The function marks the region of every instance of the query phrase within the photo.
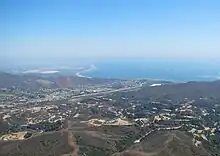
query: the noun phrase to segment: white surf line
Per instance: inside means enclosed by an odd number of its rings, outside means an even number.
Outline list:
[[[95,69],[96,69],[95,65],[91,64],[89,69],[84,70],[76,73],[76,76],[80,77],[89,78],[91,79],[91,77],[83,75],[81,74],[83,73],[94,70]]]

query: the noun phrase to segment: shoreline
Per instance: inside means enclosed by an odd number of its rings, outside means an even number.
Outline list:
[[[75,75],[78,77],[88,78],[90,79],[93,77],[86,76],[81,73],[84,73],[97,69],[95,65],[93,64],[91,64],[89,68],[90,69],[86,69],[82,71],[76,73]]]

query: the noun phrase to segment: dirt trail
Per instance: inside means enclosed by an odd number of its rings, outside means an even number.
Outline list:
[[[71,156],[78,156],[79,147],[78,147],[76,138],[74,136],[72,132],[73,131],[68,130],[70,129],[70,124],[68,120],[68,127],[62,131],[62,135],[65,131],[66,132],[68,133],[68,142],[69,146],[73,149],[73,152],[70,154],[67,155]]]
[[[78,152],[79,150],[78,146],[76,142],[77,142],[76,139],[71,131],[68,131],[68,142],[70,146],[74,149],[73,154],[73,156],[78,156]]]

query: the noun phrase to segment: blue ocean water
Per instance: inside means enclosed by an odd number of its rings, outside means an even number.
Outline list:
[[[178,81],[209,81],[216,80],[220,78],[220,61],[216,60],[180,60],[182,59],[171,60],[145,59],[147,60],[141,59],[132,60],[130,59],[126,60],[120,59],[115,60],[105,60],[99,61],[95,63],[96,69],[83,73],[85,75],[90,77],[109,78],[133,79],[136,78],[147,78],[167,80]]]

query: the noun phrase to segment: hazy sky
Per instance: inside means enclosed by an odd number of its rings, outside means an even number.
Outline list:
[[[220,0],[0,0],[0,58],[6,62],[17,58],[33,59],[38,60],[48,58],[118,58],[122,57],[161,58],[220,58]]]

